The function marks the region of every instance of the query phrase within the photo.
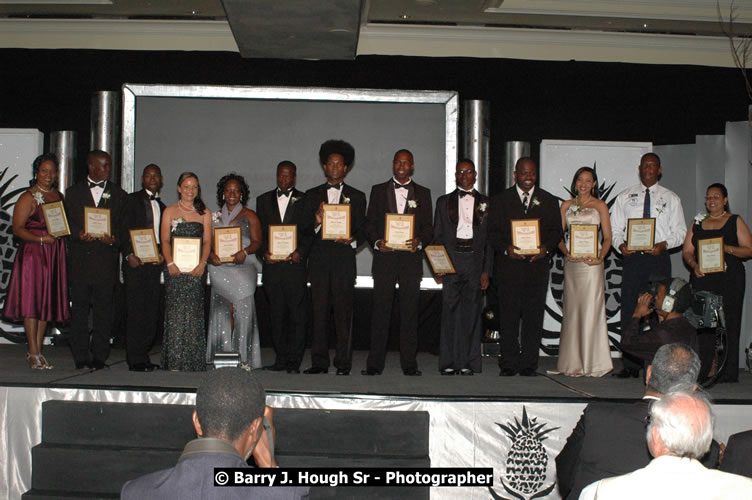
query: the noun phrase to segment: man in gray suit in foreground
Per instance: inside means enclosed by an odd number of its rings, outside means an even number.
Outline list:
[[[126,483],[120,493],[123,500],[176,499],[186,500],[221,499],[262,499],[267,500],[308,499],[309,489],[298,487],[214,487],[214,467],[247,468],[246,461],[254,451],[260,440],[266,440],[263,423],[265,407],[265,392],[258,380],[251,374],[239,368],[222,368],[206,373],[197,390],[196,407],[193,413],[193,422],[198,438],[187,443],[175,467],[146,475]],[[257,461],[271,467],[274,463],[273,459],[265,448],[265,457],[257,457]]]

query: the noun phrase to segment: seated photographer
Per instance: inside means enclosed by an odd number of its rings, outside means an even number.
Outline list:
[[[621,343],[623,350],[634,356],[647,362],[652,360],[658,348],[665,344],[680,342],[687,345],[698,353],[698,343],[696,330],[682,314],[690,307],[693,295],[692,290],[688,283],[678,278],[671,278],[663,280],[652,282],[650,291],[639,296],[636,307],[626,329],[622,332]],[[641,331],[641,319],[653,313],[655,312],[659,322],[648,331]]]

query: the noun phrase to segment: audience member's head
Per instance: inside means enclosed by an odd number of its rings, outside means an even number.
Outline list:
[[[654,457],[668,455],[677,457],[698,459],[704,455],[710,447],[713,435],[714,418],[709,401],[701,392],[693,392],[678,391],[668,393],[651,405],[649,416],[650,422],[647,429],[647,438],[649,450]]]
[[[665,394],[673,390],[680,390],[689,391],[695,388],[700,369],[700,360],[696,353],[688,346],[682,343],[664,344],[657,350],[652,362],[647,371],[647,391],[659,394]]]
[[[222,368],[207,372],[202,379],[197,390],[194,424],[197,432],[200,436],[222,439],[231,443],[245,456],[252,450],[263,428],[261,424],[265,406],[265,391],[257,379],[250,373],[240,368]]]

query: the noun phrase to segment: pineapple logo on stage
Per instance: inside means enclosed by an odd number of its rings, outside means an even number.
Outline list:
[[[508,422],[504,424],[496,423],[504,432],[511,444],[505,463],[505,473],[499,477],[501,483],[508,494],[519,500],[530,500],[543,497],[552,492],[555,486],[555,481],[545,488],[547,470],[549,459],[543,443],[547,434],[560,428],[546,428],[546,423],[538,423],[537,417],[529,418],[523,405],[522,421],[515,417],[513,422]],[[511,500],[496,493],[494,489],[489,486],[489,491],[495,500]]]

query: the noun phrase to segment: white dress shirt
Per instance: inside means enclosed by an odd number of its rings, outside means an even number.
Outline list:
[[[280,191],[278,187],[275,193],[277,198],[277,202],[280,216],[280,220],[283,221],[290,201],[293,195],[292,187],[288,196],[279,196]]]
[[[461,193],[466,192],[461,189],[458,189],[458,222],[457,226],[456,237],[460,239],[471,239],[473,236],[473,213],[475,202],[473,195],[467,196],[461,196]]]
[[[515,184],[516,189],[518,193],[519,198],[521,202],[524,206],[524,197],[526,193],[521,189],[519,185]],[[527,207],[529,210],[534,193],[535,189],[534,185],[527,194],[528,199],[527,200],[528,204]]]
[[[156,238],[156,243],[160,245],[160,232],[161,212],[159,204],[156,199],[151,199],[150,204],[152,209],[153,219],[153,228]],[[150,197],[159,194],[157,193],[153,193],[147,189],[144,190]]]
[[[650,216],[656,219],[655,244],[666,240],[668,249],[682,245],[687,231],[686,224],[680,198],[673,192],[656,183],[650,187]],[[642,218],[646,187],[640,183],[621,192],[616,199],[611,214],[611,220],[613,247],[618,250],[620,245],[626,241],[627,220],[631,218]]]
[[[94,200],[95,206],[98,206],[102,195],[106,186],[106,181],[99,181],[105,183],[102,188],[98,186],[89,188],[91,193]],[[87,182],[95,183],[96,181],[92,180],[91,178],[87,176]]]
[[[392,179],[394,183],[400,184],[402,187],[396,188],[394,189],[398,213],[400,214],[404,214],[407,201],[408,193],[408,187],[411,182],[411,179],[403,184],[399,183],[394,176]]]

